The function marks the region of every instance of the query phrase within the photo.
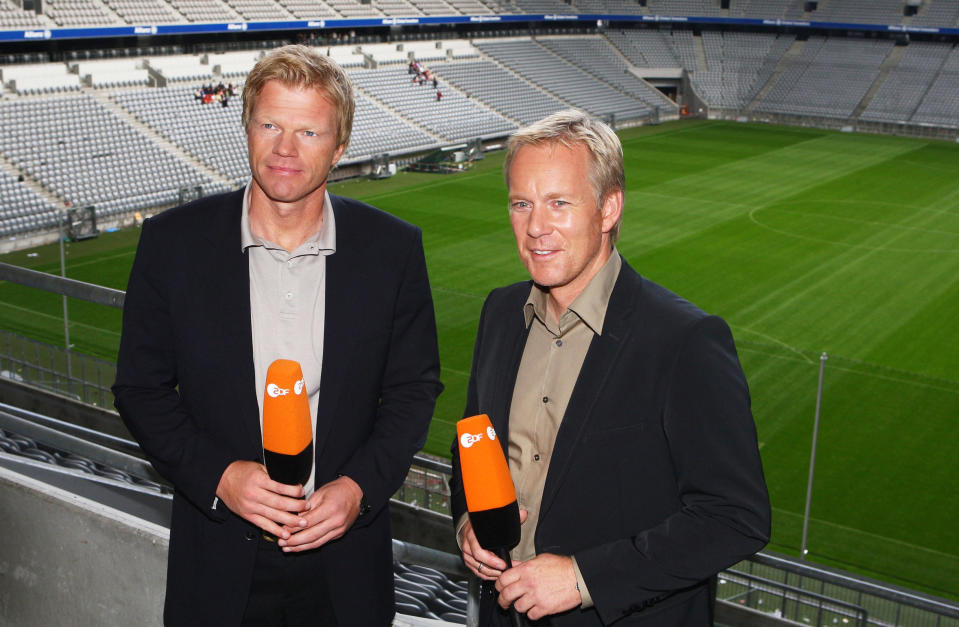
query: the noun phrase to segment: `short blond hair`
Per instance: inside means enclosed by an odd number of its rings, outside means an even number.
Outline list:
[[[270,51],[256,63],[246,80],[243,91],[243,102],[242,123],[246,129],[251,119],[257,98],[268,81],[276,80],[286,86],[304,89],[317,89],[324,93],[336,110],[337,118],[337,145],[348,145],[352,128],[355,107],[353,85],[344,69],[330,58],[304,45],[287,45]]]
[[[504,169],[507,188],[509,184],[509,169],[519,149],[525,146],[555,143],[571,148],[581,144],[589,151],[589,168],[588,177],[593,187],[598,206],[601,208],[606,198],[617,191],[625,191],[625,180],[622,144],[614,131],[606,124],[579,110],[569,109],[557,112],[513,133],[508,141]],[[611,242],[615,244],[620,234],[622,215],[610,231]]]

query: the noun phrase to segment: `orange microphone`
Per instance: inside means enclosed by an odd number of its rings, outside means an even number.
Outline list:
[[[483,548],[496,552],[501,550],[508,555],[508,551],[519,543],[520,535],[519,508],[507,461],[499,440],[488,416],[484,414],[463,419],[457,422],[457,432],[462,480],[470,520],[478,541]]]
[[[463,476],[463,491],[466,496],[466,505],[476,538],[484,549],[495,552],[502,550],[508,557],[510,549],[519,544],[520,527],[519,522],[519,505],[516,501],[516,493],[503,450],[487,414],[460,419],[456,424],[456,438],[459,443],[460,469]]]
[[[507,461],[498,437],[487,414],[462,419],[457,422],[457,436],[460,466],[464,492],[470,521],[477,540],[484,549],[494,552],[506,562],[507,568],[513,567],[509,551],[520,542],[521,528],[518,504]],[[513,627],[525,627],[529,625],[525,615],[510,606],[510,616]]]
[[[278,359],[268,367],[263,405],[263,431],[264,461],[271,479],[281,483],[294,485],[303,484],[308,480],[313,464],[313,431],[308,396],[300,363],[291,360]]]

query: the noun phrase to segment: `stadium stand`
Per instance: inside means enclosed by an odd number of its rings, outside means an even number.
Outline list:
[[[144,86],[150,84],[150,76],[144,60],[136,58],[80,61],[70,65],[70,71],[80,76],[81,81],[95,88],[108,88]]]
[[[212,69],[215,75],[217,72],[222,79],[232,79],[245,76],[251,70],[260,54],[248,51],[238,51],[209,55],[208,57],[209,65]]]
[[[272,0],[226,0],[227,4],[241,16],[241,18],[247,21],[264,21],[290,19],[294,17],[291,13],[287,11],[280,5]]]
[[[691,73],[691,81],[698,94],[712,107],[724,109],[742,109],[754,98],[760,88],[765,85],[782,56],[795,40],[795,36],[758,33],[716,32],[703,32],[702,37],[708,69]]]
[[[660,92],[629,72],[628,64],[605,39],[595,36],[560,37],[538,38],[538,42],[562,58],[627,94],[642,100],[651,108],[676,109],[676,104],[664,97]]]
[[[57,26],[68,27],[117,25],[124,24],[123,20],[101,2],[92,2],[88,0],[45,0],[43,7],[44,12]]]
[[[47,17],[31,12],[25,11],[12,0],[0,0],[0,29],[41,28],[47,28],[55,25]]]
[[[682,65],[670,43],[667,34],[657,30],[641,30],[637,31],[611,30],[605,35],[609,40],[629,62],[638,67],[673,68],[678,68]]]
[[[105,4],[117,15],[128,24],[160,24],[183,23],[187,21],[185,17],[176,11],[166,2],[162,0],[104,0]]]
[[[0,237],[7,237],[38,230],[53,229],[57,227],[57,208],[47,200],[36,193],[12,175],[4,171],[0,171],[0,205],[3,209],[0,221]]]
[[[640,4],[626,0],[576,0],[574,4],[579,13],[615,14],[618,15],[638,15],[643,14],[643,8]]]
[[[67,66],[61,63],[41,63],[37,64],[11,65],[0,68],[0,80],[12,90],[21,95],[31,95],[80,90],[81,86],[78,74],[70,73]]]
[[[937,75],[912,117],[911,121],[919,123],[952,127],[959,126],[959,48],[953,47],[946,58]]]
[[[503,67],[486,60],[461,63],[436,64],[432,67],[446,81],[454,85],[470,97],[477,99],[506,116],[524,125],[529,124],[551,113],[566,108],[566,104]]]
[[[718,17],[723,15],[718,0],[649,0],[648,5],[650,13],[661,15],[688,16],[713,16]]]
[[[431,84],[423,85],[413,84],[407,70],[403,68],[379,70],[357,70],[350,74],[357,87],[377,101],[397,111],[399,115],[445,140],[454,141],[489,135],[505,134],[517,126],[500,115],[474,102],[448,84],[441,83],[438,88],[443,98],[438,100]]]
[[[857,40],[841,38],[810,37],[799,56],[782,75],[755,110],[762,111],[849,119],[878,76],[880,65],[893,48],[894,42],[879,40]]]
[[[796,5],[795,0],[733,0],[730,2],[729,15],[731,17],[778,19],[784,18],[787,10],[792,6]]]
[[[583,109],[596,116],[616,115],[617,119],[625,120],[642,118],[650,113],[650,107],[639,99],[621,92],[558,57],[532,40],[514,40],[473,42],[482,52],[561,99]]]
[[[424,42],[404,42],[402,45],[404,51],[411,55],[413,59],[422,63],[429,64],[438,61],[445,61],[447,57],[447,49],[444,42],[440,41],[428,41]]]
[[[238,186],[245,184],[249,179],[249,167],[246,157],[246,141],[241,126],[241,107],[238,100],[234,106],[223,107],[215,104],[201,105],[194,98],[195,86],[179,86],[160,90],[142,90],[115,92],[111,96],[114,101],[160,135]]]
[[[213,67],[208,63],[204,63],[204,58],[198,55],[170,55],[170,56],[150,58],[147,63],[149,67],[157,71],[165,78],[171,81],[179,81],[188,80],[198,82],[208,82],[213,80]]]
[[[325,3],[320,0],[284,0],[279,3],[297,19],[316,19],[333,18],[338,17],[337,13]]]
[[[190,22],[211,22],[234,21],[241,19],[239,14],[224,3],[216,2],[210,2],[207,0],[170,0],[170,5]]]
[[[921,42],[915,42],[909,45],[897,66],[888,75],[861,116],[861,119],[879,122],[904,122],[911,119],[939,73],[949,53],[949,48],[940,44]]]
[[[900,23],[904,16],[902,0],[843,0],[838,2],[826,2],[820,3],[821,7],[817,9],[815,19],[822,21],[853,23],[869,23],[892,24]]]
[[[0,151],[7,160],[50,192],[74,207],[95,206],[99,214],[108,216],[115,213],[155,207],[176,202],[181,188],[202,186],[209,191],[219,188],[211,179],[179,157],[161,148],[128,122],[87,94],[0,103]]]
[[[942,26],[949,27],[956,26],[959,21],[959,3],[951,2],[946,2],[938,1],[922,4],[918,13],[911,21],[911,25],[916,26]]]
[[[519,13],[540,14],[569,14],[574,13],[570,5],[560,0],[512,0],[512,4],[517,8]]]

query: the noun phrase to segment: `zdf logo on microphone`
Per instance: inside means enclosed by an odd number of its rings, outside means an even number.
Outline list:
[[[268,383],[266,390],[268,395],[273,398],[287,395],[291,392],[289,389],[283,388],[274,383]],[[293,389],[294,394],[298,395],[302,394],[305,388],[305,380],[303,379],[295,381]]]
[[[482,440],[484,434],[480,433],[477,434],[465,433],[460,437],[460,442],[463,448],[469,448],[474,444]],[[495,430],[489,425],[486,429],[486,435],[491,441],[495,441],[496,437]]]
[[[474,444],[478,442],[482,439],[483,435],[481,434],[476,434],[464,433],[461,437],[460,442],[463,448],[470,448]]]

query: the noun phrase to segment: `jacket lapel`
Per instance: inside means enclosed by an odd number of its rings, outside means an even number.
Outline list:
[[[600,396],[608,378],[615,375],[620,352],[628,341],[632,331],[629,322],[632,316],[634,289],[626,283],[635,274],[624,261],[622,269],[612,292],[604,322],[602,335],[593,337],[575,385],[555,441],[552,458],[546,478],[540,510],[540,521],[546,516],[555,497],[566,478],[570,460],[574,453],[592,416],[594,404]]]
[[[219,213],[214,231],[207,234],[212,254],[209,276],[213,277],[216,283],[213,293],[217,295],[217,310],[220,314],[223,327],[223,333],[232,356],[231,376],[223,378],[232,388],[232,398],[238,399],[242,427],[245,432],[245,439],[257,457],[262,456],[262,441],[256,395],[253,359],[248,256],[241,248],[241,221],[243,189],[228,196],[222,208],[218,207]]]
[[[357,282],[356,277],[357,266],[362,260],[351,256],[356,247],[350,240],[352,235],[348,217],[342,209],[339,199],[331,194],[331,205],[333,209],[336,227],[336,252],[326,257],[324,337],[321,380],[314,441],[315,468],[319,469],[323,451],[332,423],[329,417],[337,415],[341,392],[349,388],[347,382],[341,381],[344,369],[332,367],[333,364],[346,363],[350,360],[350,334],[334,332],[339,330],[352,328],[357,323],[349,307],[351,288],[356,289]],[[317,476],[316,481],[322,480]]]

